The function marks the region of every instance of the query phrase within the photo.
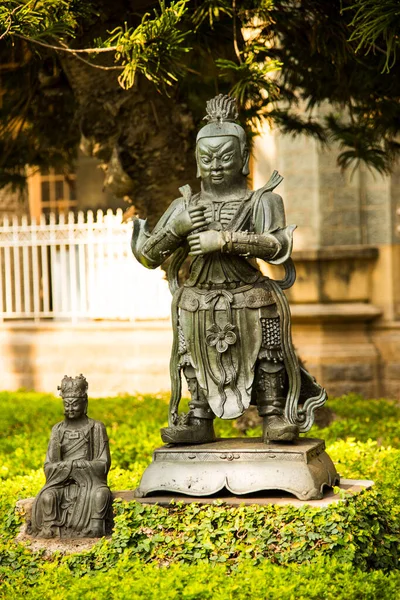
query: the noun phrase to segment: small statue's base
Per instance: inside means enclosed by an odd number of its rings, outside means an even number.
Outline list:
[[[264,444],[260,438],[232,438],[199,445],[186,445],[164,446],[155,450],[152,462],[143,474],[139,487],[135,492],[135,497],[142,498],[157,492],[171,492],[198,497],[203,497],[215,494],[225,488],[235,495],[241,495],[270,490],[278,490],[287,492],[302,500],[322,499],[324,487],[332,487],[339,484],[340,478],[331,460],[325,451],[325,444],[323,440],[302,438],[295,444],[283,443]]]

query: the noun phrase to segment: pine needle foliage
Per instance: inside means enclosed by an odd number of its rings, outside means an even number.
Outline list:
[[[23,164],[41,168],[73,162],[79,142],[81,114],[77,112],[77,92],[63,66],[63,56],[71,56],[93,68],[93,78],[107,70],[127,94],[144,78],[152,82],[155,94],[165,94],[188,107],[196,123],[201,121],[205,100],[216,93],[230,93],[238,99],[241,119],[256,133],[261,119],[266,119],[289,135],[311,135],[323,143],[336,142],[339,148],[338,163],[342,168],[353,168],[361,162],[381,173],[389,173],[399,153],[400,111],[400,82],[398,62],[400,7],[396,0],[244,0],[173,0],[132,2],[79,0],[10,0],[0,4],[0,62],[3,103],[0,112],[1,144],[0,185],[24,183]]]
[[[358,42],[356,51],[375,52],[385,53],[386,57],[383,72],[388,73],[395,64],[400,43],[399,35],[400,29],[400,6],[398,0],[386,0],[382,3],[375,0],[356,0],[348,9],[355,13],[350,25],[353,30],[349,40]]]
[[[178,81],[178,77],[184,75],[185,71],[181,62],[183,52],[189,52],[190,48],[185,44],[188,31],[181,31],[178,27],[179,23],[187,10],[187,0],[180,0],[171,3],[167,8],[165,2],[160,2],[160,12],[154,11],[153,19],[149,13],[145,13],[139,26],[135,28],[126,26],[114,28],[106,43],[116,46],[115,61],[123,65],[124,69],[117,79],[122,87],[127,90],[134,85],[136,73],[140,72],[160,89],[167,92],[167,86],[171,86]]]

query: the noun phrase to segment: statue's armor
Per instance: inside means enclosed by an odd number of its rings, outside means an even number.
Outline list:
[[[197,418],[208,419],[218,416],[225,419],[237,418],[252,403],[257,404],[260,415],[264,416],[285,413],[289,422],[306,431],[312,424],[314,407],[324,404],[326,393],[305,370],[300,370],[290,337],[290,313],[286,299],[279,285],[262,274],[255,259],[259,258],[273,264],[283,264],[291,258],[293,226],[286,227],[282,198],[266,187],[260,190],[245,192],[243,197],[225,201],[217,197],[211,201],[200,194],[179,198],[172,203],[151,234],[143,230],[134,230],[133,249],[136,257],[147,267],[154,268],[160,264],[180,246],[185,248],[187,240],[178,238],[171,227],[175,217],[189,206],[204,205],[208,223],[207,228],[221,231],[223,242],[221,250],[193,257],[188,278],[174,293],[173,305],[174,347],[171,360],[172,396],[177,388],[176,371],[184,371],[192,395],[191,412]],[[299,402],[308,401],[308,410],[303,414],[297,410]]]
[[[213,215],[208,227],[221,229],[227,242],[221,252],[216,252],[195,258],[192,264],[188,280],[184,284],[178,305],[179,311],[178,335],[181,341],[181,351],[180,366],[191,365],[195,372],[199,388],[191,407],[197,417],[206,418],[210,406],[214,414],[222,418],[234,418],[241,415],[251,402],[257,400],[257,394],[252,392],[255,369],[259,359],[282,360],[282,351],[268,335],[270,321],[280,326],[275,303],[268,285],[253,257],[259,254],[273,256],[283,248],[281,244],[272,234],[255,233],[250,210],[246,210],[251,200],[252,192],[248,192],[240,200],[203,202],[200,195],[193,199],[193,203],[201,203]],[[235,231],[235,220],[243,230]],[[260,237],[267,243],[261,246]]]
[[[180,237],[178,236],[168,226],[159,230],[157,234],[151,236],[143,246],[143,254],[149,263],[153,263],[157,266],[161,262],[162,262],[180,245],[181,241]]]

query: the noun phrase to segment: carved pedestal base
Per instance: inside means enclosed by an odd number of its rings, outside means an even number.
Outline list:
[[[339,484],[339,476],[331,460],[325,451],[325,444],[323,440],[302,438],[295,444],[272,443],[268,445],[263,444],[260,438],[233,438],[200,445],[164,446],[155,450],[152,463],[144,472],[139,487],[135,493],[135,497],[145,497],[152,493],[171,492],[198,497],[210,496],[225,488],[235,495],[241,495],[270,490],[278,490],[290,493],[302,500],[322,499],[324,486],[331,487]]]

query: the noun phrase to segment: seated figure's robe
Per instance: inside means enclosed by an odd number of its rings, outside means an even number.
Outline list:
[[[46,477],[46,483],[35,499],[32,511],[32,534],[40,536],[45,528],[47,536],[50,522],[53,532],[61,535],[61,531],[80,536],[90,535],[90,519],[105,519],[110,505],[111,494],[107,484],[107,476],[111,463],[107,433],[103,423],[88,418],[87,425],[78,429],[68,429],[65,421],[58,423],[53,427],[45,461],[44,469]],[[88,467],[76,467],[75,460],[88,460]],[[49,514],[49,504],[53,505]]]

